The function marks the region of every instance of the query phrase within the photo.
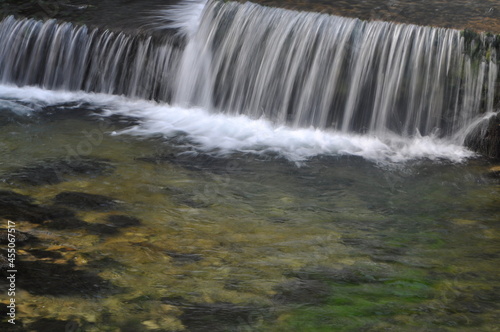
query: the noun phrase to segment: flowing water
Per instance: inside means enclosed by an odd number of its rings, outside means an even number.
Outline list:
[[[461,146],[469,128],[495,112],[496,53],[477,56],[459,31],[379,22],[370,22],[235,3],[189,1],[156,13],[148,25],[155,34],[130,35],[48,21],[6,19],[0,23],[0,151],[0,218],[14,220],[18,231],[16,311],[17,326],[7,323],[7,314],[2,311],[2,324],[13,330],[66,331],[496,331],[499,317],[500,183],[491,163]],[[8,303],[7,290],[2,288],[2,303]],[[479,36],[487,46],[488,35]]]

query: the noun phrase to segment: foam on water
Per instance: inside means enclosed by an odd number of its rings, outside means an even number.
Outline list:
[[[295,162],[305,161],[309,158],[320,155],[339,156],[348,155],[359,156],[378,163],[399,163],[415,159],[426,158],[433,160],[445,159],[454,162],[461,162],[475,154],[450,140],[429,136],[419,136],[408,138],[389,133],[382,136],[348,134],[337,131],[308,128],[294,128],[274,124],[264,119],[253,120],[243,115],[233,115],[215,114],[200,108],[187,108],[138,99],[133,99],[113,95],[78,92],[51,91],[33,87],[19,87],[0,85],[0,100],[6,100],[11,103],[18,102],[26,108],[30,107],[35,111],[45,106],[70,102],[85,103],[104,110],[102,116],[117,115],[131,116],[140,119],[140,124],[113,134],[126,134],[146,137],[159,134],[169,137],[177,136],[180,132],[186,135],[186,141],[182,144],[190,144],[200,151],[223,155],[239,152],[261,154],[277,154]]]

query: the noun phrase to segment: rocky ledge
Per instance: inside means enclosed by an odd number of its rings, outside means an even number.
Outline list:
[[[487,157],[494,159],[500,159],[500,114],[495,115],[497,116],[493,116],[479,124],[466,138],[465,145],[469,148]]]

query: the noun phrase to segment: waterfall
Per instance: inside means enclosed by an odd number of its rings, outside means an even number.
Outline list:
[[[403,136],[437,134],[450,138],[484,113],[493,111],[496,94],[495,87],[498,73],[495,49],[488,45],[488,35],[479,35],[479,40],[469,40],[458,30],[381,22],[369,22],[316,13],[299,12],[262,6],[247,2],[243,4],[212,0],[202,6],[199,1],[187,2],[197,13],[181,13],[181,6],[161,12],[167,21],[175,22],[158,28],[183,28],[179,18],[186,16],[190,26],[182,33],[186,41],[180,45],[169,38],[156,38],[144,33],[133,36],[48,20],[44,22],[29,19],[19,20],[9,17],[0,22],[0,83],[40,86],[47,89],[82,90],[164,101],[185,107],[198,106],[216,112],[247,115],[253,118],[263,118],[293,127],[312,127],[347,132],[374,133],[393,132]],[[481,45],[483,52],[476,51]],[[177,14],[177,20],[170,19]]]
[[[47,89],[78,90],[124,95],[138,98],[167,100],[171,93],[172,82],[171,77],[175,76],[174,70],[182,52],[167,42],[155,42],[151,36],[130,36],[120,33],[90,29],[85,26],[75,26],[70,23],[57,23],[54,19],[43,22],[31,19],[17,20],[9,16],[0,23],[0,83],[14,83],[21,86],[36,85]]]

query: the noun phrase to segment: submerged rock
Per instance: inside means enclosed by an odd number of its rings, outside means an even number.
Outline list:
[[[98,224],[89,224],[87,228],[88,230],[91,234],[100,235],[114,235],[119,233],[119,229],[115,227],[104,224]]]
[[[202,260],[203,256],[199,254],[186,254],[169,251],[165,253],[170,256],[174,261],[175,263],[179,263],[181,264],[197,262]]]
[[[111,215],[106,218],[106,224],[99,223],[93,224],[89,224],[87,228],[90,233],[98,235],[113,235],[118,234],[121,228],[137,226],[141,224],[140,220],[134,217],[129,216],[125,215]]]
[[[89,224],[75,217],[70,217],[68,218],[64,218],[52,220],[44,223],[43,225],[51,229],[58,230],[76,229],[80,229],[87,228]]]
[[[232,331],[241,328],[249,329],[253,324],[257,323],[260,319],[269,317],[269,310],[265,308],[261,308],[251,305],[240,305],[226,302],[206,303],[191,303],[184,300],[180,297],[167,297],[162,299],[163,303],[179,307],[183,312],[179,318],[189,331],[196,332],[214,331],[212,332]]]
[[[9,183],[34,186],[49,185],[57,184],[62,182],[67,181],[67,177],[79,175],[90,176],[98,176],[108,174],[113,171],[114,167],[107,160],[94,158],[85,158],[70,158],[55,160],[46,160],[22,167],[15,170],[3,177],[3,180]]]
[[[136,158],[136,160],[157,164],[162,164],[169,163],[191,171],[204,172],[208,172],[216,174],[226,174],[235,173],[241,171],[239,163],[232,159],[214,157],[208,154],[198,153],[183,153],[181,154],[169,153],[163,154],[156,154],[152,156]]]
[[[110,224],[115,227],[130,227],[137,226],[141,225],[141,221],[137,218],[125,215],[111,215],[107,217],[106,221]]]
[[[39,332],[46,331],[81,331],[81,325],[75,321],[67,320],[60,320],[48,318],[42,318],[28,325],[27,331],[41,331]]]
[[[324,304],[332,294],[333,288],[332,284],[341,285],[357,285],[383,282],[388,276],[387,272],[379,269],[375,270],[373,268],[357,267],[351,266],[338,269],[327,267],[320,266],[306,268],[296,271],[285,273],[286,277],[293,278],[277,286],[275,289],[277,293],[274,298],[275,302],[285,303],[313,305]]]
[[[34,199],[30,197],[7,190],[0,190],[0,218],[2,218],[14,221],[26,221],[39,224],[48,221],[64,223],[71,222],[77,222],[74,212],[60,207],[42,206],[34,203]]]
[[[357,285],[367,283],[375,283],[379,280],[387,277],[386,273],[382,271],[376,271],[362,268],[352,267],[346,267],[339,269],[319,266],[321,267],[317,267],[309,268],[285,274],[286,276],[293,277],[303,280],[317,280],[331,282],[339,284],[348,284]]]
[[[20,231],[16,229],[15,234],[14,232],[15,238],[16,247],[21,246],[22,246],[29,243],[33,243],[37,241],[36,237],[28,233]],[[8,236],[9,232],[5,229],[1,229],[0,232],[0,244],[5,245],[9,244]]]
[[[111,283],[92,272],[76,269],[73,263],[58,264],[42,261],[25,261],[18,258],[16,264],[17,270],[24,272],[19,275],[17,282],[18,287],[27,291],[35,295],[46,295],[61,296],[76,295],[86,297],[95,297],[103,293],[108,293],[116,288]]]
[[[487,175],[488,177],[496,179],[500,179],[500,166],[496,166],[492,167],[488,170]]]
[[[305,304],[316,305],[325,303],[331,294],[331,288],[324,281],[309,279],[295,279],[283,283],[276,287],[277,293],[274,298],[276,302],[288,304],[289,303]]]
[[[79,210],[108,211],[119,208],[120,202],[112,198],[106,196],[86,193],[80,192],[71,192],[63,192],[55,196],[53,200],[55,204],[69,207]]]
[[[186,192],[178,188],[167,187],[163,189],[175,203],[181,205],[196,209],[203,208],[207,208],[211,205],[205,197],[197,197],[194,193]]]
[[[29,253],[37,258],[42,259],[51,259],[53,260],[58,259],[62,259],[64,258],[62,254],[60,252],[51,250],[33,249],[29,249]]]
[[[19,221],[24,220],[36,222],[40,222],[43,221],[43,211],[38,208],[40,207],[32,202],[35,200],[28,196],[16,193],[17,192],[6,190],[0,190],[0,217],[14,221]]]

